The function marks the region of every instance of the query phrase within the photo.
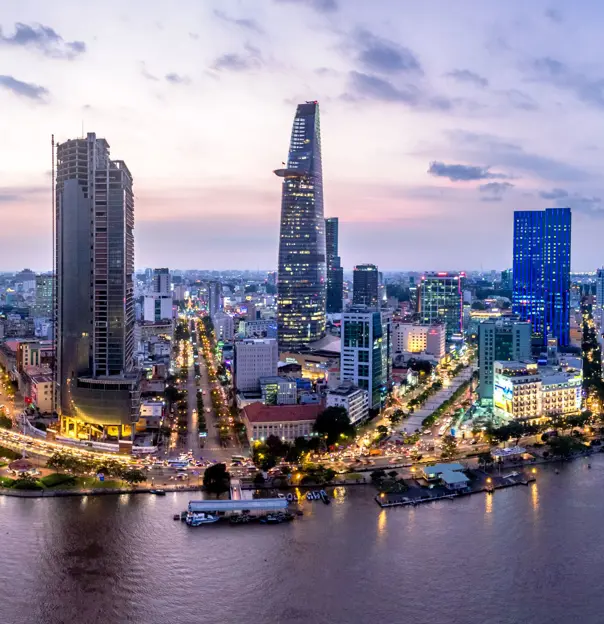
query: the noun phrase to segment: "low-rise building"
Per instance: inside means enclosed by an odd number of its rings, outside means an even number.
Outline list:
[[[262,402],[268,405],[293,405],[297,404],[298,397],[296,380],[278,376],[260,378],[260,383]]]
[[[351,423],[355,425],[364,420],[369,416],[369,399],[367,391],[356,386],[352,383],[348,382],[344,382],[334,389],[328,392],[326,403],[327,407],[341,407],[346,409]]]
[[[557,415],[569,415],[579,413],[581,409],[582,368],[580,358],[567,358],[554,365],[541,365],[531,362],[518,362],[496,361],[494,365],[494,396],[493,401],[495,414],[501,417],[517,419],[533,419]]]
[[[53,412],[53,375],[49,372],[40,374],[28,375],[29,383],[29,395],[33,405],[35,405],[41,413],[48,414]]]
[[[146,400],[141,402],[139,415],[139,419],[136,425],[136,430],[140,432],[150,429],[158,429],[161,425],[164,414],[165,404],[163,400]]]
[[[272,339],[246,339],[235,343],[235,378],[237,390],[243,392],[260,391],[260,377],[277,376],[278,356],[277,340]]]
[[[292,441],[299,437],[308,437],[312,435],[312,429],[317,417],[323,409],[321,404],[269,406],[258,402],[243,407],[242,415],[250,442],[266,440],[269,436],[274,435],[286,441]]]
[[[422,325],[415,323],[398,321],[393,323],[392,337],[394,354],[414,354],[424,356],[432,356],[436,361],[440,362],[444,357],[446,353],[446,330],[444,324]]]
[[[458,490],[466,488],[470,480],[464,473],[465,467],[458,463],[440,463],[442,464],[427,465],[422,468],[423,476],[427,481],[440,481],[447,489],[454,490]]]

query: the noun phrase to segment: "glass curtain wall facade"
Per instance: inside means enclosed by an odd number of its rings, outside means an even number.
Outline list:
[[[112,161],[109,156],[109,144],[90,132],[86,138],[67,141],[57,146],[56,211],[57,291],[57,389],[62,431],[75,437],[104,437],[108,434],[117,437],[134,432],[131,425],[138,419],[137,373],[133,370],[134,328],[133,277],[134,273],[134,206],[131,175],[123,161]]]
[[[452,336],[463,332],[463,281],[466,273],[437,272],[439,273],[426,273],[421,278],[418,291],[420,322],[425,325],[430,325],[440,323],[446,323],[446,339],[450,340]]]
[[[326,309],[327,313],[338,313],[342,312],[343,304],[343,269],[341,265],[341,260],[338,254],[339,242],[339,219],[336,217],[325,219],[326,241],[327,281],[327,288]]]
[[[298,105],[293,126],[288,157],[287,167],[275,171],[276,175],[283,178],[277,292],[278,341],[281,349],[297,348],[320,339],[325,336],[326,308],[326,249],[322,175],[319,106],[317,101]]]
[[[571,243],[571,208],[551,208],[544,211],[518,211],[514,212],[513,311],[522,321],[531,321],[534,333],[542,336],[545,345],[549,334],[557,339],[560,346],[569,345],[570,323],[570,265]]]
[[[380,303],[379,292],[379,275],[377,267],[371,264],[362,264],[354,267],[353,278],[353,305],[365,305],[371,308],[378,308]]]

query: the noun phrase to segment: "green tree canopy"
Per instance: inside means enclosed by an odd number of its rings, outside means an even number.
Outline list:
[[[314,431],[325,438],[328,445],[332,445],[346,438],[352,438],[355,434],[355,427],[351,424],[346,410],[341,407],[329,407],[319,414],[313,426]]]
[[[217,463],[207,468],[204,474],[203,481],[204,488],[209,492],[214,493],[218,496],[223,493],[228,491],[230,487],[230,480],[231,478],[226,466],[224,463]]]

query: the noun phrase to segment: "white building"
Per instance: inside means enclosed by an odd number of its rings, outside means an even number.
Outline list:
[[[340,376],[342,381],[350,381],[368,392],[370,409],[379,409],[391,382],[392,362],[392,347],[391,330],[392,320],[391,313],[386,310],[379,311],[353,307],[350,311],[343,313],[341,331],[341,347]]]
[[[262,398],[262,402],[268,405],[292,405],[297,404],[298,400],[297,384],[295,380],[290,379],[283,377],[276,376],[272,377],[264,377],[260,379],[260,383]]]
[[[277,338],[277,321],[274,319],[258,319],[252,320],[241,321],[239,324],[238,333],[245,338],[263,337],[272,338]]]
[[[394,322],[392,331],[393,337],[393,354],[407,354],[430,355],[439,361],[446,355],[446,328],[444,324],[422,325],[416,323]]]
[[[171,320],[173,317],[173,301],[171,295],[162,295],[154,293],[144,296],[143,319],[146,322],[158,322],[164,320]]]
[[[38,374],[29,376],[30,384],[30,393],[33,404],[39,409],[41,413],[53,413],[53,375],[49,373],[47,374]]]
[[[493,402],[495,415],[516,419],[532,419],[546,416],[576,414],[581,408],[582,367],[580,358],[568,358],[555,365],[540,366],[535,363],[508,361],[495,361],[494,366],[494,389]]]
[[[260,392],[260,378],[276,376],[278,363],[278,348],[276,339],[245,339],[235,343],[235,381],[237,390],[243,392]]]
[[[327,399],[326,403],[327,407],[343,407],[347,412],[352,424],[355,425],[368,417],[369,413],[369,400],[367,391],[359,388],[350,382],[347,382],[342,384],[335,389],[331,390],[327,393]]]
[[[229,341],[233,339],[234,335],[234,321],[232,316],[220,311],[215,313],[214,317],[212,318],[215,334],[217,340]]]

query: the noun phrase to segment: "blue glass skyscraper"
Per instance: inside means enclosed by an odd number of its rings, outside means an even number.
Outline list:
[[[545,344],[548,335],[553,335],[561,346],[569,345],[570,319],[570,266],[571,244],[571,208],[551,208],[544,211],[518,211],[514,212],[513,311],[524,321],[531,321],[533,333],[541,335]]]
[[[277,290],[278,298],[278,339],[280,348],[296,348],[320,339],[325,335],[326,309],[326,248],[323,200],[320,127],[318,101],[298,105],[293,126],[286,168],[274,172],[283,179]]]

